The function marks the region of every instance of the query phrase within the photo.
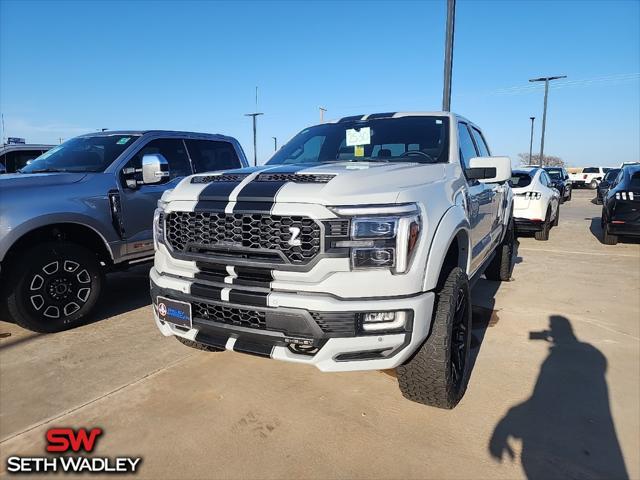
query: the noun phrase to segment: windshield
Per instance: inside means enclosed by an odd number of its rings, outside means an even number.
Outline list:
[[[132,143],[137,139],[140,135],[119,135],[114,135],[87,137],[76,137],[52,149],[31,161],[19,171],[23,173],[56,172],[102,172]]]
[[[267,164],[318,163],[348,161],[408,162],[431,163],[448,162],[448,117],[412,116],[410,117],[343,121],[336,123],[319,125],[303,130],[273,155]]]
[[[511,178],[510,183],[513,188],[520,188],[528,186],[531,182],[532,178],[528,173],[520,172],[513,172]]]
[[[545,169],[552,180],[560,180],[564,179],[564,177],[561,169]]]
[[[611,182],[616,178],[620,170],[621,169],[610,169],[606,174],[604,178],[604,181]]]

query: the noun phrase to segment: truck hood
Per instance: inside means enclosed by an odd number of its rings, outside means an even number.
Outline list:
[[[84,173],[50,173],[24,174],[16,173],[10,174],[0,175],[0,189],[17,188],[42,187],[47,186],[66,185],[78,182],[88,174]]]
[[[176,200],[221,202],[308,203],[324,205],[374,204],[391,204],[396,202],[400,191],[444,179],[444,164],[361,162],[344,162],[314,165],[300,164],[252,167],[187,177],[164,199],[170,201]]]

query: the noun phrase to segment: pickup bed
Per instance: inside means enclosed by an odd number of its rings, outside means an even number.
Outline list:
[[[514,245],[510,159],[491,155],[480,128],[462,117],[446,112],[357,115],[305,129],[279,150],[266,165],[188,177],[160,200],[154,223],[156,244],[155,263],[150,273],[155,322],[161,332],[197,349],[212,351],[227,349],[276,359],[312,365],[326,372],[395,368],[402,393],[411,400],[444,408],[453,408],[464,394],[470,370],[471,315],[470,286],[483,272],[492,280],[509,280],[513,263]]]

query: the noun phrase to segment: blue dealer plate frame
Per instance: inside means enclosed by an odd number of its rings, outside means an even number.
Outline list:
[[[192,317],[191,304],[186,302],[178,301],[157,295],[156,303],[157,313],[160,320],[170,323],[174,325],[187,328],[192,329]]]

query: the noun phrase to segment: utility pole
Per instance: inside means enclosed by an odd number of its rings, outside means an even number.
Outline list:
[[[324,112],[328,111],[327,110],[326,108],[320,106],[319,108],[320,114],[320,123],[323,123],[324,121]]]
[[[253,129],[253,136],[254,156],[254,166],[257,166],[257,123],[256,119],[258,115],[263,115],[263,113],[256,112],[254,113],[249,113],[244,115],[247,116],[252,117]]]
[[[272,137],[274,141],[274,152],[277,151],[277,137]]]
[[[549,81],[566,78],[568,77],[565,75],[561,76],[542,77],[538,78],[530,79],[529,82],[538,82],[545,81],[544,107],[543,112],[542,129],[541,136],[540,161],[541,168],[544,164],[544,144],[546,123],[547,107],[548,91],[549,85]]]
[[[455,15],[455,8],[456,0],[447,0],[447,18],[446,29],[445,48],[444,71],[444,77],[443,94],[442,107],[443,111],[450,111],[451,103],[451,90],[452,78],[453,56],[454,37]]]
[[[531,118],[530,116],[531,124],[530,144],[529,157],[529,165],[533,164],[532,163],[532,150],[533,140],[534,126],[534,122],[535,118],[533,115]]]
[[[258,106],[258,85],[255,88],[255,100],[256,110],[252,113],[248,113],[244,115],[247,116],[252,117],[253,133],[254,159],[254,166],[257,166],[257,116],[264,114],[257,112]]]

